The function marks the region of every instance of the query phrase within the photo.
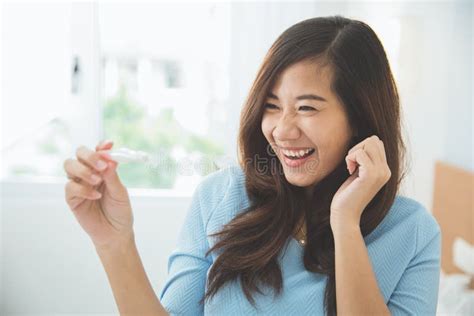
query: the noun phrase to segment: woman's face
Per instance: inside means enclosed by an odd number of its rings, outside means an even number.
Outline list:
[[[334,170],[345,157],[349,149],[352,133],[347,116],[343,107],[336,95],[330,90],[331,76],[330,67],[321,67],[314,62],[303,61],[286,68],[279,77],[267,96],[261,125],[263,134],[277,155],[283,167],[284,173],[288,182],[299,187],[312,187]]]

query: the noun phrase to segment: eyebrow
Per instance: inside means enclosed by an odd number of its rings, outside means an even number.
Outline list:
[[[296,100],[316,100],[320,101],[327,102],[327,100],[320,96],[313,94],[305,94],[296,97]],[[269,92],[267,96],[269,98],[275,99],[278,100],[278,97],[274,94],[271,92]]]

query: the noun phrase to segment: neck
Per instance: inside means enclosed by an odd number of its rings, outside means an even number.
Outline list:
[[[306,234],[306,224],[304,218],[302,218],[297,225],[295,229],[295,231],[294,235],[299,239],[305,238]]]
[[[314,185],[310,186],[309,186],[305,188],[305,194],[306,198],[310,199],[314,193]]]

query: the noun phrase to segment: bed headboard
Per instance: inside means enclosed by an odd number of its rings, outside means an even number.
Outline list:
[[[435,161],[435,170],[433,200],[433,214],[437,220],[441,228],[442,236],[442,250],[441,267],[444,273],[448,274],[453,273],[462,273],[462,271],[454,266],[452,259],[452,248],[455,237],[460,237],[474,245],[473,228],[474,230],[474,212],[473,208],[474,194],[474,173],[441,161]]]

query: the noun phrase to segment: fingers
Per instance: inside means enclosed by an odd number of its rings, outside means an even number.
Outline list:
[[[379,140],[380,144],[379,149],[381,153],[382,158],[384,162],[388,162],[387,161],[386,155],[385,148],[384,144],[382,140]]]
[[[97,173],[92,169],[79,161],[74,159],[67,159],[64,163],[64,170],[66,171],[68,178],[80,183],[79,179],[91,185],[98,185],[102,180],[101,175]]]
[[[106,150],[112,148],[113,144],[113,141],[109,140],[107,140],[100,142],[95,148],[96,151],[102,150]]]
[[[372,161],[366,151],[361,148],[358,148],[360,149],[354,151],[348,155],[346,157],[346,162],[348,166],[349,172],[352,176],[352,174],[359,165],[359,176],[364,176],[365,172],[367,172],[366,170],[371,168],[374,165]]]
[[[95,151],[81,145],[76,151],[76,155],[77,159],[73,158],[64,160],[64,169],[70,181],[66,182],[65,189],[66,201],[73,210],[85,200],[95,200],[99,199],[103,196],[99,191],[102,186],[107,182],[119,182],[115,171],[117,166],[103,158],[100,153],[113,147],[113,141],[103,141],[96,146]]]
[[[113,147],[113,141],[109,140],[107,140],[100,143],[96,146],[96,150],[99,154],[101,159],[102,158],[106,158],[105,159],[108,163],[109,161],[117,163],[113,160],[113,158],[109,155],[108,151]]]
[[[348,154],[350,154],[357,150],[362,149],[366,152],[373,163],[381,162],[385,162],[384,155],[384,151],[382,154],[382,149],[381,145],[382,141],[379,139],[377,135],[373,135],[373,136],[367,138],[349,150]]]
[[[88,148],[84,146],[80,146],[77,150],[76,153],[77,159],[84,164],[96,170],[96,171],[100,172],[104,171],[107,167],[107,162],[103,159],[101,159],[101,157],[99,153]]]
[[[124,194],[124,187],[116,171],[117,169],[118,163],[112,159],[112,157],[105,151],[111,149],[113,145],[113,141],[105,141],[96,146],[97,152],[100,158],[107,160],[108,168],[102,173],[103,179],[105,184],[107,184],[108,189],[112,195],[120,196]]]
[[[71,180],[66,183],[65,188],[65,194],[67,203],[72,207],[75,199],[78,198],[94,200],[101,198],[101,193],[96,190],[91,186],[82,182],[81,184]]]
[[[98,185],[103,179],[100,173],[107,169],[107,162],[103,159],[101,159],[100,153],[95,152],[84,146],[80,146],[76,152],[77,159],[66,159],[63,166],[68,178],[78,183],[85,182],[91,185]],[[96,150],[99,150],[111,148],[113,145],[113,141],[103,141],[96,146]]]
[[[64,163],[64,170],[66,171],[68,178],[77,184],[82,184],[86,185],[87,190],[77,193],[77,196],[83,195],[84,196],[93,197],[88,195],[90,190],[96,189],[99,184],[107,185],[107,191],[118,199],[126,195],[126,189],[121,182],[117,172],[118,163],[112,160],[110,156],[107,154],[107,150],[111,149],[113,145],[113,141],[103,141],[96,146],[95,151],[81,145],[76,152],[77,159],[67,159]],[[73,188],[77,188],[77,186],[70,184]]]
[[[384,184],[390,179],[391,175],[390,169],[386,163],[380,164],[374,164],[365,150],[361,148],[359,148],[346,156],[346,161],[348,168],[350,174],[352,175],[358,166],[358,177],[365,179],[373,179],[376,183],[380,183]]]

